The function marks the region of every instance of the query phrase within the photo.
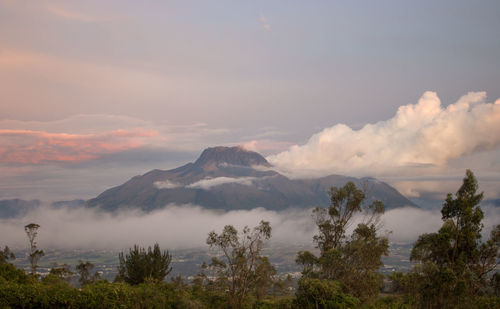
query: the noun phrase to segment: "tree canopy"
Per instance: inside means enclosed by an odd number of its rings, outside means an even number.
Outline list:
[[[495,270],[498,265],[500,256],[500,225],[494,226],[489,239],[483,242],[481,233],[483,228],[482,220],[484,215],[479,204],[483,197],[483,193],[478,191],[478,183],[473,173],[468,170],[461,186],[455,194],[448,194],[441,211],[443,224],[438,232],[420,235],[411,252],[411,260],[416,263],[412,271],[407,276],[399,276],[398,283],[406,293],[413,295],[422,306],[428,308],[467,308],[473,305],[480,296],[498,294],[498,290],[495,291],[495,285],[499,276]]]
[[[380,257],[388,254],[388,238],[377,236],[377,224],[380,216],[384,211],[384,204],[380,201],[376,201],[369,205],[364,204],[365,194],[363,190],[357,188],[353,182],[349,182],[342,188],[332,187],[329,191],[331,205],[327,208],[317,208],[312,211],[319,233],[312,238],[320,250],[320,255],[317,257],[309,251],[300,251],[297,256],[296,262],[302,266],[302,274],[304,278],[316,278],[326,280],[335,280],[340,282],[344,292],[365,299],[377,295],[383,281],[383,277],[378,270],[383,264]],[[355,215],[365,213],[365,220],[357,225],[350,237],[346,237],[346,230],[353,222]]]
[[[270,239],[272,230],[269,222],[261,221],[259,225],[251,229],[245,225],[241,234],[231,225],[226,225],[220,235],[214,231],[210,232],[207,238],[207,243],[210,247],[219,251],[222,255],[222,260],[214,256],[209,266],[215,272],[215,280],[209,284],[216,285],[224,290],[228,291],[229,304],[231,308],[241,308],[244,299],[252,286],[256,287],[260,285],[256,293],[263,293],[261,288],[265,288],[265,286],[275,270],[266,258],[261,256],[264,241]]]
[[[157,242],[152,249],[150,246],[147,250],[136,245],[130,249],[128,254],[120,253],[119,256],[119,261],[118,274],[117,279],[133,285],[151,281],[154,282],[160,282],[164,280],[166,276],[170,273],[172,269],[170,265],[172,257],[167,250],[162,252]]]

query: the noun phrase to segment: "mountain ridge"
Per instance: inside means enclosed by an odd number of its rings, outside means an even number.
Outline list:
[[[170,170],[152,170],[142,175],[134,177],[121,185],[108,189],[86,203],[87,207],[97,207],[110,212],[125,208],[139,208],[144,211],[150,211],[164,207],[169,204],[194,204],[207,208],[229,210],[262,207],[272,210],[281,210],[291,207],[305,208],[318,206],[327,207],[330,201],[326,191],[332,186],[343,186],[347,181],[352,181],[360,188],[366,187],[367,203],[377,199],[382,200],[388,209],[406,206],[417,206],[388,184],[369,177],[357,178],[340,175],[331,175],[319,178],[291,179],[271,169],[271,164],[262,156],[256,152],[246,150],[240,146],[232,147],[219,146],[205,149],[196,161]]]

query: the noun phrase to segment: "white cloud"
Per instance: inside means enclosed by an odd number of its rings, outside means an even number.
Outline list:
[[[391,241],[401,243],[410,243],[416,241],[419,235],[426,233],[432,233],[437,232],[443,223],[441,215],[440,209],[428,210],[424,210],[416,208],[409,208],[401,208],[393,209],[385,213],[382,220],[384,230],[390,231],[389,238]],[[492,228],[500,223],[500,209],[489,205],[482,205],[481,208],[485,214],[483,221],[484,227],[482,232],[483,238],[489,238]]]
[[[435,92],[425,92],[416,104],[401,106],[394,117],[388,120],[366,125],[359,130],[354,130],[345,124],[337,124],[312,136],[306,144],[292,146],[286,151],[266,158],[281,171],[297,175],[324,175],[334,173],[354,175],[417,175],[424,171],[438,171],[444,168],[450,160],[485,150],[499,149],[500,143],[500,99],[493,103],[485,103],[486,92],[472,92],[462,97],[455,103],[443,108],[440,100]]]
[[[250,186],[252,183],[256,178],[254,177],[241,177],[237,178],[225,177],[217,177],[215,178],[203,179],[193,183],[187,186],[187,188],[194,188],[207,190],[211,188],[212,187],[218,186],[224,184],[234,183],[237,184]]]
[[[462,183],[462,179],[456,178],[442,178],[436,177],[436,179],[425,179],[403,180],[394,180],[389,183],[394,187],[403,195],[410,198],[420,198],[441,201],[445,199],[448,192],[456,192]],[[490,179],[487,177],[483,177],[478,181],[479,185],[479,190],[484,192],[484,199],[495,199],[500,197],[500,189],[498,179],[494,178]]]
[[[251,186],[253,182],[256,178],[254,177],[241,177],[237,178],[227,177],[217,177],[213,178],[208,178],[200,180],[185,186],[185,185],[167,180],[163,181],[158,181],[154,182],[154,186],[159,189],[170,189],[182,187],[194,189],[199,189],[208,190],[213,187],[220,186],[220,185],[233,183],[242,185]]]
[[[154,182],[154,186],[159,189],[171,189],[181,187],[184,185],[177,183],[166,180],[164,181],[158,181]]]

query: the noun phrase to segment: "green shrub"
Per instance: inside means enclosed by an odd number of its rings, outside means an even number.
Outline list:
[[[282,298],[278,298],[266,299],[260,301],[256,303],[255,308],[258,309],[287,309],[296,308],[293,297],[286,297]]]
[[[358,299],[350,295],[343,293],[339,282],[331,280],[327,280],[303,278],[299,280],[299,284],[296,296],[296,303],[301,308],[357,308],[360,302]]]
[[[0,284],[5,281],[21,283],[27,283],[32,281],[34,279],[27,275],[26,275],[24,271],[16,268],[14,265],[7,263],[3,263],[5,264],[0,264]]]

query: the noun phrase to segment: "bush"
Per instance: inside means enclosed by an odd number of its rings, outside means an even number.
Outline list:
[[[264,299],[256,303],[255,308],[258,309],[287,309],[296,308],[293,297],[285,297],[283,298]]]
[[[26,284],[22,284],[15,282],[6,282],[0,285],[0,307],[5,308],[13,307],[14,308],[62,308],[75,307],[78,297],[78,290],[63,282],[59,284],[54,284],[46,285],[39,282],[31,282]]]
[[[33,278],[25,274],[24,270],[17,269],[14,265],[7,263],[3,264],[0,264],[0,285],[1,283],[6,281],[20,283],[27,283],[33,281]]]
[[[221,308],[220,303],[213,306],[202,306],[201,302],[192,298],[188,290],[178,289],[171,283],[149,284],[143,284],[132,286],[123,282],[113,283],[103,280],[84,286],[80,291],[55,276],[46,276],[42,283],[33,280],[27,283],[21,283],[10,281],[4,281],[0,283],[0,308],[125,308]]]
[[[299,284],[296,296],[296,303],[301,308],[357,308],[360,302],[357,298],[343,293],[339,282],[331,280],[311,279],[303,278],[299,280]]]

